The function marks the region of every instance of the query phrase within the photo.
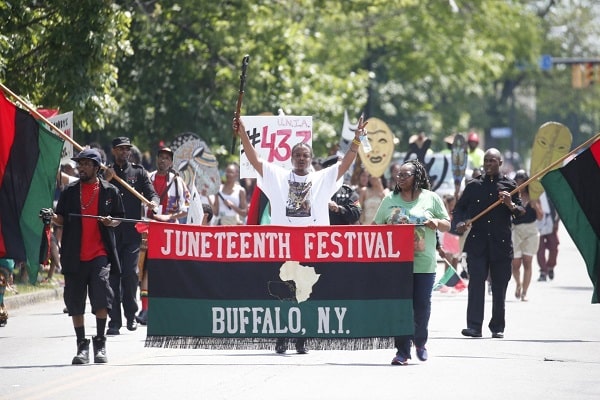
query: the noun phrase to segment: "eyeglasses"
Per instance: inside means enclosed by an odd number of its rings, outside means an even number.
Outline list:
[[[406,179],[414,175],[414,173],[410,172],[406,172],[404,173],[400,173],[395,176],[399,179]]]

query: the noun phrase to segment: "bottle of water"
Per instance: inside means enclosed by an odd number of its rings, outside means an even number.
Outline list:
[[[366,133],[364,135],[360,135],[360,140],[365,154],[370,152],[372,149],[372,148],[368,139],[368,137]]]

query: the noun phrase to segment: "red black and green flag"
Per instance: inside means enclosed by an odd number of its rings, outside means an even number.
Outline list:
[[[291,227],[271,225],[205,226],[177,225],[151,222],[149,228],[147,262],[149,282],[149,313],[146,345],[162,347],[271,348],[276,337],[305,337],[313,348],[328,348],[349,349],[393,347],[393,336],[412,335],[414,330],[412,296],[413,250],[414,225],[346,225],[343,231],[334,226]]]
[[[269,200],[262,190],[259,187],[255,187],[252,194],[251,200],[249,205],[247,218],[245,223],[248,225],[264,225],[270,223],[270,205]]]
[[[13,259],[17,261],[27,261],[29,279],[31,283],[36,283],[39,266],[39,257],[42,238],[43,224],[39,216],[40,209],[51,207],[56,185],[56,177],[60,161],[63,141],[49,131],[27,112],[16,107],[0,92],[0,257]]]
[[[443,275],[434,286],[434,291],[447,292],[460,292],[464,290],[467,286],[454,267],[446,260],[444,260],[447,266],[444,274]]]
[[[588,273],[594,287],[592,303],[600,303],[600,214],[598,190],[600,186],[600,141],[596,141],[589,148],[578,155],[563,167],[548,173],[540,180],[548,196],[556,207],[562,221],[585,261]]]

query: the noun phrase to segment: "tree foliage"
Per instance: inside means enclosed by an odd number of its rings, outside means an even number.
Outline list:
[[[107,0],[80,0],[76,2],[65,0],[57,0],[50,2],[33,0],[0,2],[0,79],[15,92],[27,98],[35,105],[75,111],[78,129],[86,131],[108,127],[113,116],[117,114],[119,106],[115,97],[117,87],[118,69],[116,65],[117,54],[131,53],[128,41],[130,15]]]
[[[225,159],[231,140],[231,121],[237,100],[241,58],[246,54],[251,55],[242,114],[277,113],[278,108],[289,114],[314,116],[315,152],[323,155],[329,146],[337,142],[345,109],[354,120],[361,113],[383,119],[402,141],[421,130],[438,140],[450,133],[475,127],[485,132],[494,126],[514,125],[521,136],[539,122],[518,98],[543,94],[545,101],[538,111],[547,119],[556,114],[588,124],[591,129],[597,129],[598,121],[586,120],[571,101],[566,108],[561,96],[550,94],[558,87],[567,90],[568,81],[560,71],[542,74],[536,66],[540,54],[584,53],[591,47],[580,40],[593,28],[593,19],[572,9],[592,11],[591,2],[570,0],[560,8],[556,1],[416,0],[256,0],[164,0],[94,0],[66,1],[15,0],[0,3],[0,80],[38,106],[73,110],[80,142],[96,139],[107,145],[111,136],[128,135],[142,148],[149,149],[184,132],[198,133]],[[551,35],[553,27],[566,25],[572,34],[570,47]],[[562,9],[571,10],[568,23],[561,19]],[[593,98],[577,103],[586,107],[594,107]],[[82,133],[92,134],[82,140]]]

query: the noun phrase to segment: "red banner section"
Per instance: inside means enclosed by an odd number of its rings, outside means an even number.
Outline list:
[[[239,262],[243,260],[260,261],[286,261],[284,260],[331,262],[366,262],[413,261],[414,242],[406,238],[413,238],[414,225],[365,225],[293,227],[270,225],[248,226],[202,226],[151,222],[149,229],[149,257],[157,259],[204,260],[227,262]]]

